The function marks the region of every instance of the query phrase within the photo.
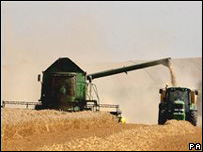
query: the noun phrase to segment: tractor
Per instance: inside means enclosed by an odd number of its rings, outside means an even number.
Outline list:
[[[161,98],[160,99],[161,101],[159,105],[159,109],[158,124],[160,125],[164,125],[168,119],[169,120],[173,119],[180,120],[184,120],[189,121],[192,125],[196,126],[197,124],[197,111],[196,96],[198,95],[198,91],[196,90],[192,90],[188,88],[180,87],[167,87],[163,89],[160,89],[159,93],[161,94]]]

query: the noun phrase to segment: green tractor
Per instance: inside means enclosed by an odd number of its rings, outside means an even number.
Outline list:
[[[198,91],[196,90],[192,90],[188,88],[176,87],[171,87],[167,88],[167,87],[164,89],[160,89],[161,99],[161,101],[159,105],[159,113],[158,124],[163,125],[168,120],[174,119],[179,120],[184,120],[189,121],[192,125],[196,126],[197,124],[197,112],[196,95],[198,95]]]

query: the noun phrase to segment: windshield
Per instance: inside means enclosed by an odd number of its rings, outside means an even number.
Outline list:
[[[175,89],[173,90],[169,90],[168,93],[168,97],[169,101],[173,101],[172,102],[179,100],[184,101],[186,103],[190,102],[189,101],[189,94],[188,90],[182,90],[176,89],[178,90]]]

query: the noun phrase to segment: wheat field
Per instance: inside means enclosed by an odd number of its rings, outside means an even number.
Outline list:
[[[29,151],[33,150],[42,151],[95,151],[101,150],[102,151],[126,151],[133,150],[131,151],[151,150],[155,151],[180,150],[188,150],[189,146],[189,143],[202,143],[202,127],[194,127],[189,122],[173,120],[167,122],[166,125],[161,126],[155,125],[129,124],[119,124],[116,118],[105,112],[85,112],[69,113],[61,111],[49,110],[44,110],[40,111],[20,109],[2,109],[1,115],[2,125],[2,150],[5,151],[14,151],[12,150],[20,151],[24,150]]]
[[[107,126],[109,127],[117,124],[117,122],[116,118],[104,112],[99,112],[95,113],[91,112],[83,112],[71,113],[53,110],[46,110],[38,111],[34,110],[18,109],[3,109],[2,112],[1,116],[2,124],[2,136],[3,140],[13,139],[17,139],[32,135],[37,135],[42,133],[51,132],[56,132],[61,130],[82,129],[90,129],[88,128],[94,129]]]

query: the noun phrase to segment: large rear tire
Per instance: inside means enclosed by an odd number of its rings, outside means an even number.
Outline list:
[[[164,125],[165,124],[167,120],[167,116],[166,112],[163,112],[163,114],[160,110],[159,112],[158,124],[160,125]]]
[[[189,121],[192,125],[197,126],[197,111],[193,110],[191,111],[190,112]]]
[[[165,108],[163,106],[160,102],[159,109],[158,123],[160,125],[164,125],[166,123],[167,119],[167,111],[163,109]]]

